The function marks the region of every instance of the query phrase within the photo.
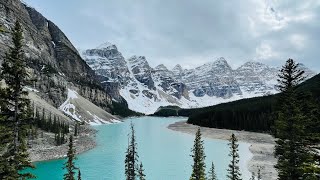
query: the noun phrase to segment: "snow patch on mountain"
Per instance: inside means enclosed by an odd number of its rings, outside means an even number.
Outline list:
[[[76,106],[69,101],[76,98],[78,98],[77,93],[76,91],[69,89],[68,90],[68,95],[67,99],[59,108],[59,110],[63,111],[64,113],[72,118],[77,121],[81,121],[80,118],[81,118],[76,111]]]
[[[74,120],[81,122],[85,122],[92,125],[107,124],[118,122],[118,118],[105,111],[81,96],[74,90],[68,89],[68,95],[66,100],[59,108],[62,112]]]

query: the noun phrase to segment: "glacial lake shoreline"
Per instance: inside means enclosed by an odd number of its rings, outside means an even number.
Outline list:
[[[261,172],[264,178],[267,178],[271,180],[277,180],[277,173],[274,167],[276,160],[273,153],[274,150],[275,140],[272,136],[268,134],[251,132],[245,131],[241,131],[222,129],[200,127],[203,137],[218,140],[216,139],[224,140],[228,140],[233,132],[238,139],[240,143],[242,142],[250,144],[249,149],[253,156],[248,162],[247,167],[250,172],[254,172],[256,175],[258,168],[258,166],[262,167]],[[194,135],[199,126],[194,125],[186,123],[186,121],[178,121],[168,126],[168,129],[175,131]]]
[[[145,116],[147,117],[137,117],[125,119],[123,123],[106,125],[92,126],[97,132],[95,136],[96,147],[77,156],[76,164],[81,170],[84,179],[124,179],[124,162],[125,152],[128,141],[128,137],[130,122],[133,122],[135,126],[138,146],[139,159],[144,165],[146,174],[148,179],[160,180],[164,178],[170,180],[188,179],[191,172],[192,157],[190,156],[194,138],[194,135],[177,132],[167,128],[168,126],[186,120],[186,118],[176,117],[162,118]],[[204,136],[207,170],[213,161],[215,164],[218,177],[223,180],[226,176],[229,160],[228,153],[229,153],[228,140],[211,139]],[[37,179],[45,179],[49,176],[55,179],[62,179],[64,172],[62,168],[65,159],[57,159],[46,161],[36,162],[37,169],[31,171],[37,176]],[[240,166],[244,179],[248,179],[250,176],[247,165],[253,155],[249,150],[250,144],[241,142],[239,148],[240,158]]]

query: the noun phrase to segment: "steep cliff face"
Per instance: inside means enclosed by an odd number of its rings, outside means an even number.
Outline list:
[[[52,58],[52,62],[50,61],[53,65],[64,73],[69,80],[74,82],[77,81],[91,81],[95,79],[95,74],[93,70],[85,63],[78,53],[76,49],[61,30],[52,22],[48,20],[33,8],[25,6],[26,9],[29,15],[33,25],[35,26],[38,31],[39,35],[38,39],[42,39],[42,42],[32,42],[35,44],[42,46],[47,46],[46,49],[48,49]],[[44,62],[49,62],[46,58]]]
[[[183,97],[188,98],[188,93],[187,88],[185,84],[181,83],[181,81],[177,81],[174,77],[174,73],[168,69],[165,65],[161,64],[154,68],[152,76],[157,87],[166,93],[179,99],[180,99]]]
[[[136,80],[137,80],[145,85],[151,90],[151,89],[155,89],[154,82],[152,78],[152,69],[149,65],[145,57],[143,56],[132,56],[132,57],[128,59],[128,64],[129,68]]]
[[[122,55],[118,50],[116,46],[110,43],[105,43],[93,49],[89,49],[84,51],[80,51],[80,55],[93,70],[100,76],[99,80],[102,85],[106,90],[112,97],[114,99],[120,102],[124,101],[119,92],[122,85],[127,85],[131,79],[129,70],[127,66],[127,63]]]
[[[217,97],[228,98],[234,94],[242,94],[238,84],[235,79],[233,75],[233,70],[225,59],[222,57],[217,59],[217,60],[213,62],[207,63],[194,69],[187,70],[182,74],[180,78],[189,88],[189,89],[193,90],[193,94],[197,97],[202,97],[206,95],[211,97],[213,96]]]
[[[23,48],[29,69],[28,70],[33,83],[27,86],[37,89],[37,95],[50,104],[57,108],[64,103],[68,96],[67,89],[70,88],[77,91],[79,95],[89,100],[95,104],[107,110],[112,106],[112,98],[108,93],[106,88],[102,86],[100,82],[105,80],[106,78],[97,75],[87,64],[81,57],[77,50],[62,31],[54,23],[47,19],[33,8],[23,4],[18,0],[0,0],[0,23],[4,28],[6,32],[10,32],[17,20],[22,24],[24,41],[25,46]],[[8,49],[12,45],[10,33],[0,33],[0,64]]]
[[[96,71],[96,73],[105,77],[106,77],[108,82],[115,82],[123,84],[127,83],[129,76],[129,71],[127,67],[127,64],[124,58],[115,45],[109,43],[105,43],[97,47],[97,48],[85,50],[86,51],[81,52],[81,55],[86,62],[92,69]]]

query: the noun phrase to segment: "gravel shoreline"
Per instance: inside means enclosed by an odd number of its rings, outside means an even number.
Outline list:
[[[44,161],[65,158],[68,150],[68,143],[66,143],[60,146],[55,146],[54,135],[55,134],[44,132],[42,132],[43,133],[43,137],[39,137],[35,140],[31,141],[31,148],[29,148],[28,153],[29,151],[29,156],[32,162]],[[80,131],[81,132],[78,136],[74,137],[74,143],[76,151],[76,155],[87,151],[93,149],[96,145],[96,143],[94,139],[96,132],[93,128],[88,125],[84,125],[86,126],[81,126]],[[42,134],[40,133],[41,134],[37,136],[42,136]],[[70,137],[66,137],[67,139]]]
[[[273,155],[275,140],[272,136],[268,134],[258,133],[243,131],[239,131],[222,129],[208,128],[204,127],[200,127],[203,136],[207,138],[228,140],[233,132],[236,135],[239,141],[251,144],[249,149],[253,155],[252,159],[247,163],[247,167],[250,172],[257,173],[258,166],[262,166],[261,172],[263,179],[272,180],[277,180],[277,173],[274,167],[276,160]],[[184,121],[180,121],[175,123],[168,126],[168,129],[184,133],[195,134],[195,133],[199,126],[188,124]]]

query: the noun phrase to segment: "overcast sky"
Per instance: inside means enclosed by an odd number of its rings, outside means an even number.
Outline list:
[[[76,47],[82,49],[94,48],[105,42],[114,43],[126,58],[135,55],[144,55],[153,67],[161,63],[170,68],[179,63],[186,68],[194,67],[221,57],[225,57],[234,69],[246,61],[253,60],[276,66],[282,65],[289,57],[304,64],[319,73],[320,69],[320,0],[227,0],[102,0],[25,0],[25,2],[35,8],[61,28]]]

